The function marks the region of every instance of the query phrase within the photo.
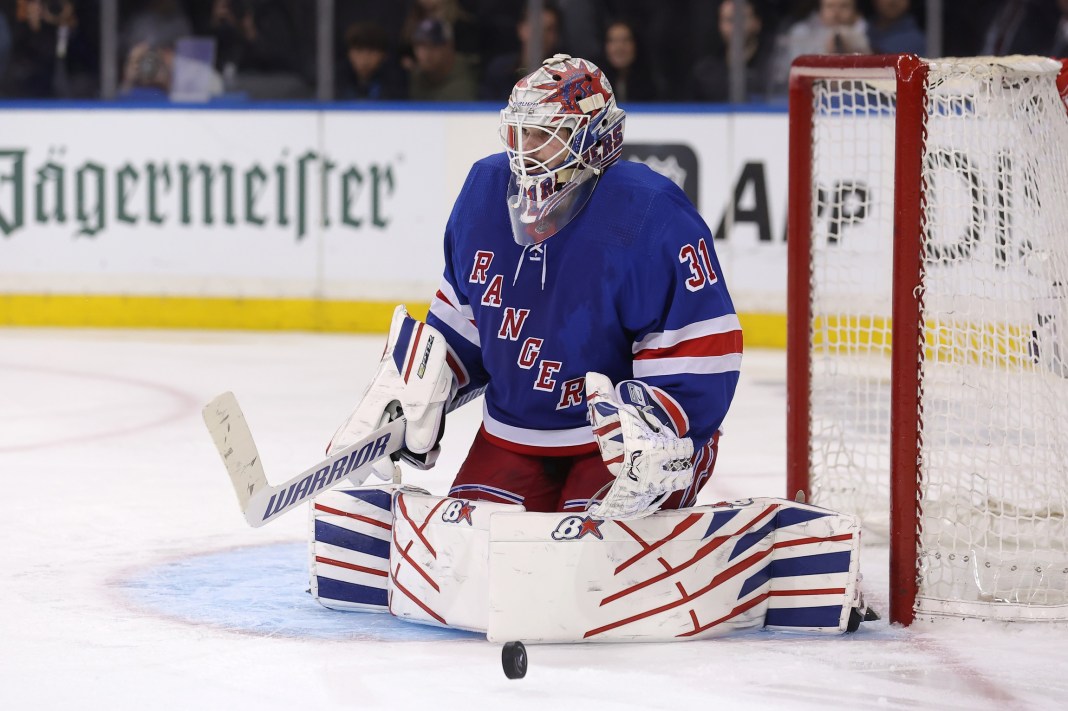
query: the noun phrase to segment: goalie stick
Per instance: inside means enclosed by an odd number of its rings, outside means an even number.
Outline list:
[[[358,486],[369,476],[374,462],[397,451],[403,446],[405,419],[401,417],[381,427],[363,439],[335,452],[311,468],[276,486],[268,483],[259,454],[244,416],[233,393],[227,391],[203,407],[203,418],[227,469],[245,519],[252,527],[260,527],[321,492],[347,479]]]

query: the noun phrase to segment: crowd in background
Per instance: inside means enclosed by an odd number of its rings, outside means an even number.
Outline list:
[[[526,61],[536,21],[526,15],[527,0],[334,0],[335,58],[333,97],[345,101],[503,101],[516,80],[532,69]],[[173,98],[177,64],[188,57],[201,61],[206,95],[219,100],[307,100],[316,97],[316,2],[312,0],[119,0],[119,98],[148,100]],[[607,74],[621,102],[726,102],[731,58],[728,46],[736,22],[734,0],[544,0],[540,24],[543,55],[562,52],[595,60]],[[758,102],[785,101],[789,65],[794,57],[808,53],[927,53],[925,0],[746,0],[744,14],[744,58],[747,100]],[[0,0],[0,97],[87,99],[101,96],[100,0]],[[943,0],[942,56],[1030,54],[1068,57],[1068,0]]]

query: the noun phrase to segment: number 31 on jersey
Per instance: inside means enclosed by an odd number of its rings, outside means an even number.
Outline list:
[[[704,238],[698,241],[696,248],[693,244],[685,244],[679,251],[679,262],[687,266],[690,272],[690,276],[685,283],[688,290],[694,292],[699,290],[710,284],[718,283],[718,277],[712,266],[709,250]]]

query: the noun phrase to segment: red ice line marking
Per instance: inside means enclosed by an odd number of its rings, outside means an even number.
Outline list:
[[[1021,704],[1021,700],[1008,690],[1001,687],[991,680],[988,674],[965,661],[953,650],[941,644],[935,640],[913,636],[909,642],[922,652],[932,655],[944,665],[956,671],[958,676],[974,686],[981,695],[1009,707],[1016,707]]]
[[[317,503],[313,506],[317,510],[332,514],[350,518],[382,528],[387,530],[391,530],[392,526],[377,520],[357,514],[329,507]]]
[[[382,577],[389,577],[386,571],[374,569],[325,557],[319,556],[315,557],[316,562],[322,563]]]
[[[0,452],[15,452],[87,442],[95,442],[103,439],[117,437],[156,428],[179,420],[200,409],[200,405],[194,396],[187,392],[150,381],[108,374],[100,374],[57,368],[26,366],[22,364],[0,363],[4,369],[54,374],[76,378],[123,384],[163,393],[172,397],[179,401],[178,405],[168,413],[156,419],[109,431],[77,435],[66,435],[62,437],[39,442],[0,446]]]

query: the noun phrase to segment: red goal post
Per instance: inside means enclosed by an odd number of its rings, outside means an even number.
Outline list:
[[[1068,450],[1056,438],[1068,443],[1068,413],[1044,395],[1068,398],[1068,323],[1058,324],[1068,291],[1068,122],[1058,87],[1068,103],[1068,64],[1033,57],[924,60],[912,55],[804,56],[794,62],[790,79],[787,494],[804,493],[807,501],[861,516],[867,529],[890,539],[890,620],[910,624],[916,614],[1024,619],[1068,619]],[[1005,413],[1013,407],[1036,410],[1030,419]]]

